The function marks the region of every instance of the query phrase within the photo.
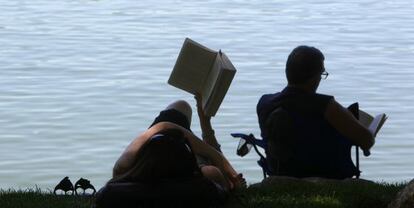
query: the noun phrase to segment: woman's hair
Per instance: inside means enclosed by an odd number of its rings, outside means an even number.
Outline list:
[[[321,51],[314,47],[306,46],[298,46],[291,52],[287,60],[286,67],[286,76],[289,84],[302,84],[304,83],[314,76],[322,73],[324,69],[323,66],[324,56]]]
[[[168,179],[188,178],[200,174],[200,170],[196,161],[195,156],[183,133],[181,130],[175,129],[170,129],[160,132],[151,138],[149,142],[143,146],[141,150],[138,152],[135,165],[122,180],[129,181],[148,181]]]

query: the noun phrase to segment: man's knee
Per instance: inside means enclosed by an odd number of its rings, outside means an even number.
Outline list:
[[[189,103],[183,100],[178,100],[168,105],[166,109],[174,109],[184,114],[188,120],[191,125],[192,109]]]
[[[201,167],[201,169],[204,175],[205,172],[206,174],[207,175],[211,175],[213,176],[222,175],[221,171],[216,167],[212,165],[205,165]]]
[[[223,188],[228,187],[228,185],[225,178],[223,174],[217,167],[211,165],[207,165],[202,167],[201,168],[201,169],[203,176],[216,183],[222,186]]]

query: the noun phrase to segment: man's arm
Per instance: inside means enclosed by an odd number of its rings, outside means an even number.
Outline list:
[[[367,151],[374,145],[375,141],[373,136],[370,131],[359,122],[352,114],[349,110],[345,108],[333,99],[332,99],[328,105],[325,113],[325,117],[329,123],[343,135],[350,140],[355,144],[359,146],[364,150]]]
[[[205,142],[196,137],[195,135],[183,128],[185,132],[185,137],[190,144],[194,153],[203,156],[207,158],[211,161],[212,165],[218,168],[222,173],[228,181],[231,186],[227,188],[233,189],[234,187],[238,187],[242,186],[245,182],[242,175],[238,174],[231,165],[229,161],[225,158],[223,154]]]
[[[116,177],[121,175],[125,173],[131,169],[136,160],[136,157],[139,151],[142,147],[143,145],[147,143],[152,136],[163,130],[171,128],[175,128],[176,127],[171,125],[166,122],[161,122],[157,124],[148,129],[143,133],[132,141],[127,147],[119,158],[116,162],[113,169],[113,177]]]
[[[200,94],[196,94],[195,96],[197,108],[198,116],[199,116],[200,124],[202,132],[202,137],[203,141],[213,147],[220,152],[221,152],[220,145],[217,140],[215,136],[215,132],[211,124],[211,116],[206,116],[204,113],[202,105],[202,98]]]
[[[214,166],[220,169],[224,175],[228,178],[233,186],[237,186],[242,183],[241,178],[233,168],[230,164],[228,160],[219,152],[215,149],[198,138],[191,132],[184,128],[176,124],[169,122],[159,122],[146,131],[141,135],[132,141],[130,145],[126,149],[116,163],[113,170],[113,178],[124,174],[132,168],[135,161],[136,156],[139,150],[144,144],[148,142],[151,137],[162,130],[171,129],[177,129],[181,130],[184,134],[184,136],[190,144],[194,153],[206,157],[211,160]]]
[[[237,173],[230,164],[224,156],[221,151],[221,147],[216,138],[214,130],[211,124],[211,116],[206,116],[203,109],[202,102],[202,96],[198,92],[195,96],[197,106],[197,110],[201,128],[202,132],[203,145],[207,144],[208,148],[212,147],[216,151],[212,151],[211,155],[204,157],[210,158],[211,162],[219,169],[221,177],[216,177],[217,175],[213,177],[218,181],[222,181],[218,184],[225,184],[226,189],[231,189],[235,187],[235,186],[240,187],[246,187],[246,182],[242,175]],[[218,155],[218,158],[214,158],[214,155]],[[204,166],[205,169],[209,166]],[[203,172],[204,175],[207,172]]]
[[[164,128],[172,128],[181,130],[184,134],[184,138],[188,141],[194,153],[195,154],[203,156],[207,158],[211,161],[212,165],[217,167],[226,177],[226,178],[230,184],[230,190],[236,186],[243,186],[244,180],[241,175],[236,172],[229,162],[224,156],[224,155],[214,148],[193,134],[193,133],[182,127],[173,123],[167,122],[161,122],[153,126],[164,125],[160,128],[166,129]]]

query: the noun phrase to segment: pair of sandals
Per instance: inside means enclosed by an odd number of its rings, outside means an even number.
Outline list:
[[[66,176],[57,184],[54,190],[54,194],[57,195],[57,191],[60,190],[64,191],[65,195],[67,195],[69,191],[70,192],[72,192],[68,194],[72,195],[76,194],[77,195],[85,195],[87,189],[92,189],[93,191],[94,192],[90,195],[94,195],[96,192],[96,190],[89,180],[82,178],[81,178],[73,185],[71,181],[70,182],[69,177]],[[83,193],[82,194],[78,193],[78,189],[82,189],[83,191]]]

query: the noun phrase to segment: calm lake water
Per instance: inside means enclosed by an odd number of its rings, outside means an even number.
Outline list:
[[[188,1],[132,1],[122,0],[20,1],[0,0],[0,188],[22,188],[38,186],[51,189],[66,175],[74,181],[81,177],[88,178],[98,188],[109,179],[114,162],[133,138],[147,128],[159,111],[175,99],[184,99],[195,105],[192,96],[170,86],[166,83],[185,37],[189,37],[214,49],[222,49],[231,59],[238,71],[218,114],[212,121],[225,154],[239,171],[243,172],[249,183],[259,182],[263,176],[256,162],[258,158],[254,153],[242,159],[234,153],[238,142],[229,135],[233,132],[260,133],[254,108],[261,94],[278,91],[285,86],[284,66],[287,56],[296,45],[305,44],[316,46],[324,52],[329,78],[321,83],[319,92],[333,95],[345,106],[358,100],[362,109],[374,114],[385,112],[390,117],[378,136],[370,157],[361,159],[362,177],[377,181],[395,182],[412,179],[414,175],[414,121],[414,81],[414,2],[410,0],[392,1],[361,0],[341,1],[320,0],[311,2],[295,0],[265,1],[219,0]],[[197,118],[193,118],[193,131],[200,134]]]

